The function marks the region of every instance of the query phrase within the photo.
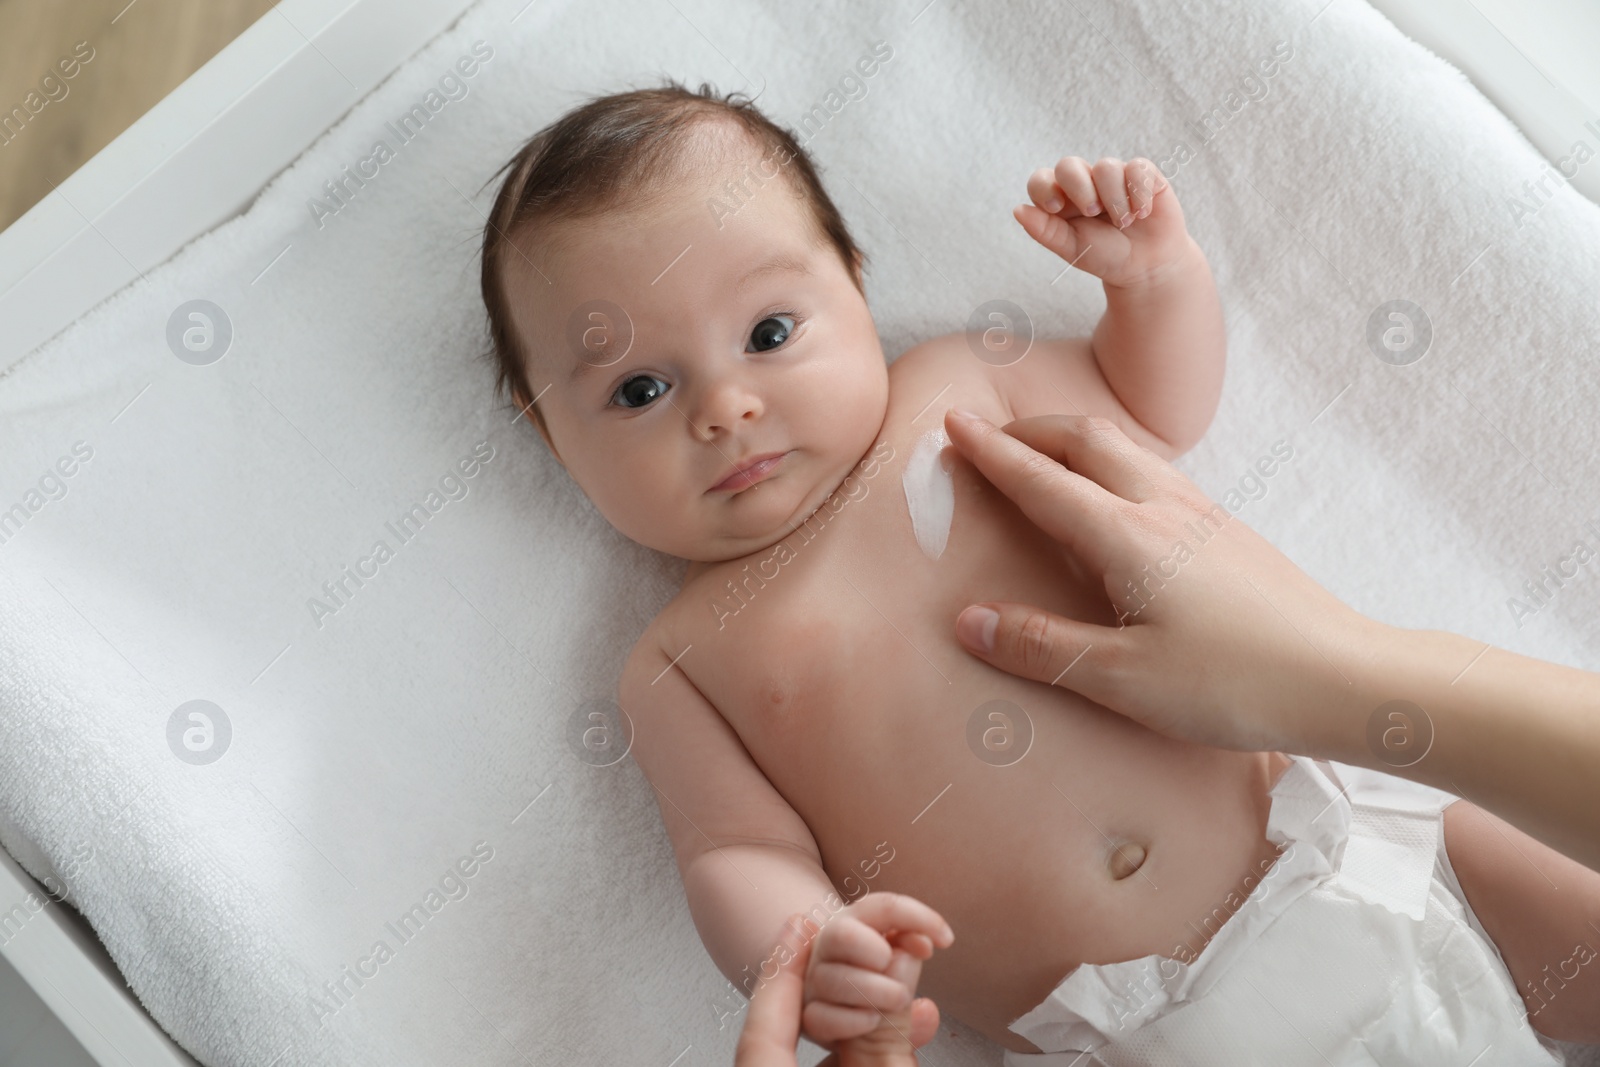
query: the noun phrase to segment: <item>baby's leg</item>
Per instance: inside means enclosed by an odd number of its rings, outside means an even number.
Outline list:
[[[1451,865],[1473,911],[1507,963],[1535,1030],[1549,1037],[1574,1042],[1600,1042],[1600,874],[1546,846],[1497,817],[1465,801],[1455,801],[1444,810],[1445,846]]]

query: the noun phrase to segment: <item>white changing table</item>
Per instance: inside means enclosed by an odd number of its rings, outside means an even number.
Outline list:
[[[97,304],[195,238],[243,211],[265,184],[365,94],[468,8],[471,0],[284,0],[0,236],[0,373]],[[1600,71],[1587,59],[1600,50],[1600,9],[1571,0],[1372,0],[1403,31],[1460,68],[1526,132],[1531,142],[1552,162],[1567,154],[1576,138],[1600,139],[1600,128],[1585,131],[1584,124],[1600,115]],[[106,1067],[171,1067],[194,1064],[141,1009],[97,939],[74,913],[51,904],[1,947],[0,952],[97,1061]],[[44,889],[0,850],[0,913]],[[1600,164],[1582,169],[1571,183],[1582,193],[1600,202]]]

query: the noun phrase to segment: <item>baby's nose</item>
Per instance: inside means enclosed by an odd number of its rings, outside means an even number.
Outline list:
[[[720,382],[709,389],[700,406],[700,413],[695,420],[701,440],[711,440],[719,430],[728,431],[759,418],[764,412],[765,405],[757,392],[738,382]]]

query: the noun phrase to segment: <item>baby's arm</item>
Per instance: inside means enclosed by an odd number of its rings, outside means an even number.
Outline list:
[[[1505,961],[1535,1029],[1549,1037],[1575,1042],[1600,1042],[1600,874],[1551,849],[1497,817],[1464,800],[1452,803],[1444,812],[1445,844],[1449,859],[1470,905]]]
[[[1225,335],[1220,305],[1207,261],[1187,231],[1176,195],[1154,164],[1144,159],[1102,159],[1092,166],[1079,157],[1065,157],[1052,168],[1036,170],[1027,184],[1032,204],[1019,206],[1013,213],[1030,236],[1071,265],[1102,279],[1107,306],[1086,348],[1069,346],[1067,352],[1041,351],[1039,359],[997,369],[996,377],[1021,416],[1068,410],[1080,404],[1080,413],[1111,417],[1128,428],[1130,436],[1168,459],[1182,453],[1200,439],[1213,417],[1220,396],[1225,360]],[[1093,368],[1049,367],[1040,364],[1076,356]],[[1109,390],[1084,380],[1083,370],[1095,369]],[[1055,380],[1038,379],[1054,372]]]
[[[725,719],[653,639],[653,631],[645,634],[628,658],[618,687],[619,702],[634,727],[630,753],[651,783],[672,845],[692,917],[706,949],[722,973],[748,996],[785,961],[778,957],[786,918],[803,912],[820,924],[842,905],[822,865],[819,851],[807,825],[763,775]],[[829,997],[843,1017],[860,1016],[855,1025],[821,1036],[808,1024],[806,1034],[821,1043],[866,1032],[876,1024],[879,1010],[893,1011],[904,1007],[903,985],[882,974],[853,968]]]

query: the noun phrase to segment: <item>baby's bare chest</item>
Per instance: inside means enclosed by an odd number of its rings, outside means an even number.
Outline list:
[[[1001,672],[968,653],[955,637],[955,619],[967,604],[988,600],[1023,601],[1084,621],[1115,621],[1102,589],[969,464],[951,451],[947,478],[952,505],[942,547],[932,551],[912,526],[919,488],[905,479],[919,443],[941,425],[944,403],[983,404],[983,398],[948,393],[934,413],[887,429],[868,463],[806,525],[767,551],[705,571],[674,601],[672,629],[680,666],[726,719],[764,774],[811,827],[830,873],[847,871],[899,825],[948,834],[946,844],[989,836],[998,811],[1054,795],[1049,778],[1056,774],[1103,775],[1107,753],[1143,746],[1142,732],[1064,689],[1048,687]],[[1089,856],[1106,846],[1090,825],[1063,823],[1058,836]],[[900,848],[901,872],[915,868],[915,849]],[[979,407],[981,413],[1003,422],[1003,411]],[[1107,796],[1127,789],[1107,782]],[[1010,750],[1028,755],[1007,762]]]
[[[765,551],[705,571],[672,605],[679,648],[694,645],[681,664],[750,746],[797,745],[822,732],[835,743],[858,744],[864,735],[943,723],[981,695],[999,697],[1028,685],[973,658],[955,639],[955,620],[965,606],[982,600],[1023,600],[1078,619],[1109,623],[1115,618],[1098,584],[951,448],[942,463],[928,455],[927,437],[940,423],[932,416],[885,437],[836,495],[793,534]],[[954,505],[942,511],[926,501],[943,493]]]
[[[1087,703],[1063,689],[1050,690],[996,670],[968,653],[955,637],[955,619],[967,604],[988,600],[1025,601],[1074,618],[1109,623],[1115,619],[1101,587],[952,447],[939,453],[945,409],[960,404],[1002,425],[1009,417],[997,394],[959,361],[926,360],[892,366],[890,408],[877,442],[834,495],[791,535],[755,555],[711,567],[686,586],[671,608],[673,643],[686,653],[679,663],[740,736],[750,754],[800,814],[886,803],[883,791],[907,787],[904,755],[913,752],[924,767],[949,764],[953,771],[974,758],[963,731],[978,709],[1002,700],[1033,717],[1047,706],[1080,708]],[[862,784],[838,787],[843,774]]]
[[[796,534],[755,556],[712,567],[686,585],[665,616],[667,641],[680,656],[678,664],[723,716],[767,778],[806,823],[841,896],[886,888],[922,898],[963,931],[963,941],[924,975],[960,1016],[992,1033],[1033,1003],[1073,964],[1169,951],[1180,932],[1238,877],[1260,846],[1260,786],[1252,778],[1252,756],[1170,742],[1060,686],[1046,686],[999,671],[968,653],[955,637],[955,619],[966,605],[991,599],[1031,603],[1068,617],[1109,625],[1116,619],[1101,587],[962,458],[953,457],[948,534],[936,557],[916,537],[904,474],[918,443],[956,402],[1003,424],[992,397],[952,389],[932,413],[888,426],[870,464]],[[1140,876],[1118,876],[1115,860],[1132,844],[1145,859]]]
[[[928,977],[977,1020],[992,994],[1017,1015],[1041,996],[1040,978],[1078,961],[1123,959],[1172,948],[1179,931],[1245,869],[1260,837],[1247,755],[1170,742],[1068,690],[1007,675],[968,653],[955,636],[955,618],[966,605],[985,600],[1025,601],[1071,617],[1110,625],[1115,617],[1101,590],[970,466],[958,461],[952,472],[955,505],[948,540],[936,560],[920,547],[913,533],[899,468],[887,467],[809,537],[792,539],[790,547],[703,574],[675,601],[673,630],[682,668],[728,722],[762,772],[807,824],[840,896],[876,889],[910,893],[963,926],[971,940]],[[1147,874],[1118,880],[1116,859],[1126,851],[1147,858]],[[1038,972],[1005,978],[1006,960],[1032,959]],[[1099,908],[1064,912],[1062,901],[1092,902]]]

